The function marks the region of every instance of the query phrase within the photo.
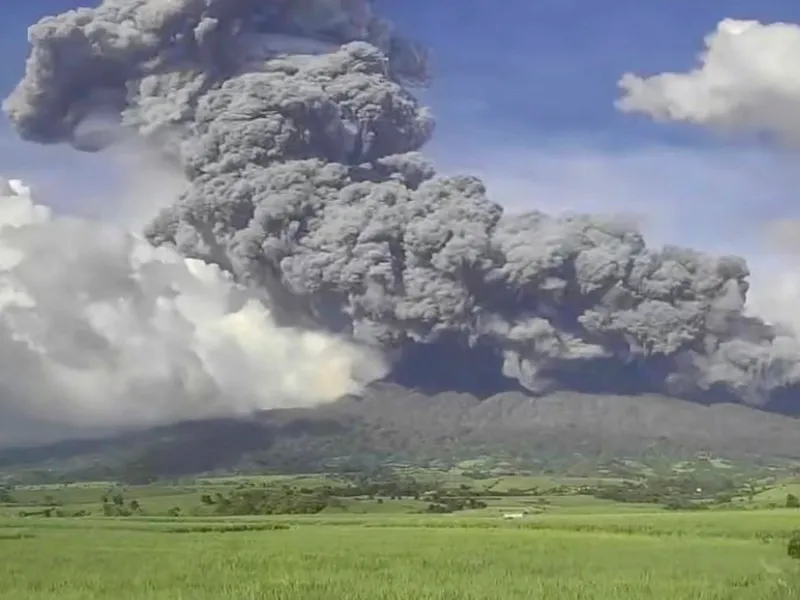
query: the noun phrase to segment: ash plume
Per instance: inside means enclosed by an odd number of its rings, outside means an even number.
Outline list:
[[[795,337],[744,313],[749,273],[745,260],[731,256],[715,257],[684,248],[651,249],[630,222],[589,215],[505,214],[476,177],[440,177],[419,152],[434,132],[434,119],[411,92],[430,79],[426,49],[398,34],[367,0],[108,0],[96,8],[75,10],[43,20],[30,29],[31,51],[24,78],[3,106],[22,138],[43,143],[68,143],[79,149],[96,151],[133,132],[160,150],[187,177],[188,190],[147,225],[145,236],[154,245],[221,268],[242,284],[263,290],[284,322],[308,324],[381,349],[394,360],[394,376],[414,379],[426,365],[434,378],[449,372],[453,382],[469,378],[476,369],[490,370],[497,379],[541,393],[564,388],[592,391],[659,392],[709,402],[724,400],[769,407],[800,384],[800,346]]]

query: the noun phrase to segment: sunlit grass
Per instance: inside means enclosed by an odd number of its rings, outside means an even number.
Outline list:
[[[0,519],[0,598],[23,598],[27,600],[91,600],[114,597],[136,600],[318,599],[389,600],[589,599],[694,598],[711,599],[787,599],[800,597],[782,539],[798,524],[798,517],[785,511],[736,513],[551,516],[514,525],[484,518],[387,516],[378,515],[300,518],[184,519]]]
[[[425,515],[426,500],[343,498],[343,507],[312,515],[213,517],[213,507],[202,505],[201,494],[226,493],[238,486],[289,485],[315,487],[332,481],[320,476],[204,479],[189,485],[116,486],[110,483],[14,489],[15,498],[26,503],[0,507],[0,599],[49,600],[96,600],[108,598],[171,600],[285,599],[290,600],[384,600],[637,599],[652,598],[720,600],[800,599],[800,567],[786,557],[787,538],[800,527],[800,510],[758,510],[759,503],[751,503],[748,511],[728,508],[683,512],[667,511],[657,505],[622,504],[574,494],[485,497],[489,508],[446,515]],[[547,488],[573,481],[510,475],[471,483],[477,489]],[[135,517],[102,518],[102,497],[122,492],[127,506],[134,498],[143,508]],[[53,500],[64,514],[79,510],[90,513],[79,518],[52,516],[17,517],[18,511],[46,507]],[[502,520],[503,511],[524,509],[532,512],[519,521]],[[778,499],[792,489],[788,484],[772,494]],[[454,476],[448,485],[461,486],[461,478]],[[181,516],[166,516],[176,506]]]

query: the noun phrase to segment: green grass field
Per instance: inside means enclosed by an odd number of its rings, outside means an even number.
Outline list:
[[[785,555],[785,539],[800,519],[791,510],[676,514],[659,513],[537,516],[514,524],[491,517],[388,515],[202,519],[135,518],[131,519],[5,519],[0,522],[0,597],[30,600],[90,600],[113,597],[135,600],[320,599],[386,600],[592,599],[792,599],[800,597],[798,569]]]
[[[317,476],[200,479],[194,483],[117,487],[111,482],[15,488],[15,505],[0,506],[0,597],[30,600],[92,600],[111,597],[128,600],[351,599],[355,600],[658,599],[746,600],[800,598],[800,561],[791,561],[786,552],[788,536],[800,527],[800,509],[766,509],[797,488],[790,482],[757,495],[747,509],[668,511],[656,505],[623,504],[582,495],[486,496],[487,508],[444,515],[423,514],[425,500],[346,498],[339,510],[327,510],[315,515],[218,517],[205,512],[199,496],[248,486],[285,485],[314,488],[332,480]],[[582,480],[507,476],[471,482],[475,490],[508,490],[584,484]],[[127,502],[135,498],[144,508],[136,517],[102,518],[102,497],[121,492]],[[64,511],[84,510],[85,517],[18,517],[20,510],[54,504]],[[520,520],[503,520],[503,512],[524,509],[528,514]],[[452,475],[446,485],[463,486],[466,480]],[[175,506],[181,509],[180,517],[164,516]]]

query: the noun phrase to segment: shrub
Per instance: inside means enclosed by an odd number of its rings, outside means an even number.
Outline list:
[[[794,559],[800,560],[800,531],[795,531],[792,535],[788,543],[787,552],[788,556]]]

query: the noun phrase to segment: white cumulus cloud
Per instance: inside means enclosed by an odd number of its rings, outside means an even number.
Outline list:
[[[386,373],[384,363],[374,352],[332,335],[278,326],[266,300],[237,285],[218,267],[183,258],[167,248],[154,248],[139,236],[116,225],[79,218],[57,216],[47,207],[37,205],[21,182],[0,180],[0,445],[59,438],[68,434],[96,432],[219,416],[243,415],[262,409],[313,405],[333,401],[345,394],[359,391],[362,384]]]
[[[623,94],[616,104],[621,111],[643,113],[657,120],[685,122],[720,132],[765,134],[787,146],[800,145],[800,25],[789,23],[762,24],[756,21],[725,19],[705,40],[705,50],[700,55],[700,66],[686,73],[663,73],[648,77],[628,73],[619,81]],[[769,322],[788,325],[800,336],[800,269],[797,262],[800,250],[797,240],[800,232],[796,203],[787,200],[781,207],[782,213],[765,222],[751,221],[751,227],[762,236],[764,252],[758,259],[748,300],[748,310]],[[761,192],[774,182],[765,177],[753,194],[753,203],[765,204]],[[792,197],[796,193],[797,185],[790,187]],[[717,202],[717,198],[709,197],[708,202]]]
[[[658,120],[686,122],[722,131],[769,134],[786,143],[800,143],[800,25],[788,23],[762,24],[756,21],[726,19],[718,24],[716,31],[705,37],[705,49],[699,56],[699,66],[685,73],[670,72],[646,77],[630,73],[624,75],[619,83],[624,93],[616,104],[621,111],[644,113]]]

